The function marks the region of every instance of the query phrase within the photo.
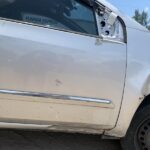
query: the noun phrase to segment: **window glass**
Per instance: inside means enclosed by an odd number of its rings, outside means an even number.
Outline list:
[[[1,0],[0,3],[0,17],[17,20],[41,25],[51,28],[56,28],[69,30],[90,34],[97,35],[97,30],[95,16],[94,12],[92,7],[88,6],[85,2],[82,2],[82,0],[8,0]]]

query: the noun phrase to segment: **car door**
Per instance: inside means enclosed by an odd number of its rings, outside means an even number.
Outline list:
[[[107,33],[99,26],[101,17],[98,14],[88,3],[76,0],[72,4],[70,0],[62,2],[61,0],[51,2],[51,7],[52,13],[56,14],[59,9],[60,11],[57,15],[63,11],[65,6],[65,22],[60,16],[55,18],[51,18],[46,15],[45,11],[49,3],[41,1],[23,1],[20,3],[14,2],[14,4],[8,4],[5,8],[5,13],[8,8],[9,13],[6,15],[2,11],[0,14],[4,19],[0,19],[0,121],[3,122],[24,123],[35,124],[45,124],[59,126],[70,127],[83,128],[91,130],[109,129],[115,126],[121,103],[124,85],[126,65],[126,43],[123,41],[117,41],[117,39],[107,35],[98,35]],[[17,14],[10,15],[15,7]],[[20,10],[21,3],[24,6],[22,10]],[[40,11],[44,11],[40,15]],[[61,18],[59,23],[58,18]],[[97,34],[97,28],[99,29]]]

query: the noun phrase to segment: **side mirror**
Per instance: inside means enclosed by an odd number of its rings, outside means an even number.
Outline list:
[[[124,26],[123,26],[121,21],[119,20],[119,16],[115,13],[108,9],[99,9],[95,12],[97,12],[98,25],[99,33],[103,38],[103,39],[106,38],[104,39],[109,39],[120,42],[124,42],[125,41],[124,38],[125,40],[124,31]]]

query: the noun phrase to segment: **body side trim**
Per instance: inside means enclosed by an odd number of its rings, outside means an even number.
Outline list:
[[[63,100],[72,100],[77,101],[92,102],[106,104],[110,105],[111,104],[113,103],[111,102],[113,101],[104,99],[92,98],[87,97],[73,96],[66,95],[52,94],[46,93],[30,92],[22,91],[6,90],[0,90],[0,94],[5,94],[14,95],[27,96],[36,97],[49,98]]]

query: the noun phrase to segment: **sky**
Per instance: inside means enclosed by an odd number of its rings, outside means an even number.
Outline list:
[[[134,14],[135,9],[139,9],[140,11],[144,10],[149,13],[149,17],[150,15],[150,0],[106,0],[108,1],[112,4],[116,6],[120,10],[125,13],[129,15],[129,16],[133,16]]]

